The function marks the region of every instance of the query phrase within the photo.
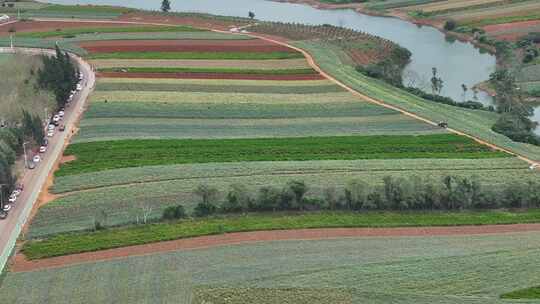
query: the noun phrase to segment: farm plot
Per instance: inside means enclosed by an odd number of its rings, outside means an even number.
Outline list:
[[[263,53],[282,52],[289,52],[294,53],[297,52],[287,47],[271,43],[260,39],[242,40],[225,40],[221,41],[209,40],[189,40],[171,40],[167,41],[159,40],[121,40],[81,42],[79,45],[91,53],[139,52],[243,52],[254,53],[259,52]]]
[[[76,156],[76,160],[65,164],[57,172],[57,176],[77,174],[115,169],[153,165],[246,161],[315,160],[391,159],[420,158],[444,158],[455,159],[468,158],[472,159],[483,158],[509,157],[509,154],[494,151],[467,138],[451,134],[434,134],[418,136],[355,136],[242,139],[176,140],[133,140],[107,141],[71,144],[64,154]]]
[[[123,60],[110,59],[98,60],[91,60],[90,63],[98,69],[117,68],[123,69],[134,68],[203,68],[224,69],[224,68],[269,70],[288,69],[306,69],[310,67],[305,59],[301,58],[299,59],[260,60],[131,60],[127,59]]]
[[[445,133],[445,130],[437,127],[427,127],[418,121],[403,115],[391,115],[356,117],[345,117],[341,116],[327,117],[278,118],[216,119],[212,118],[200,119],[176,119],[162,118],[158,120],[149,118],[139,118],[135,121],[131,118],[93,119],[87,119],[80,125],[84,128],[73,141],[78,143],[111,140],[138,139],[174,139],[235,138],[302,137],[306,136],[387,135],[414,135]],[[255,111],[255,115],[261,115]]]
[[[173,51],[169,52],[163,52],[145,51],[143,52],[123,52],[101,53],[95,53],[88,56],[87,59],[166,59],[170,60],[181,59],[213,59],[244,60],[253,60],[286,59],[303,58],[302,54],[288,51],[284,52],[281,51],[277,52],[224,52],[204,51],[180,52]]]
[[[467,11],[452,12],[447,14],[442,14],[439,16],[455,19],[461,24],[479,27],[494,24],[533,20],[540,18],[540,3],[537,1],[527,1],[507,5],[483,8],[467,10]]]
[[[178,303],[179,299],[194,303],[284,303],[329,303],[325,302],[312,302],[313,298],[328,299],[330,303],[342,299],[347,303],[446,303],[450,304],[481,303],[515,303],[498,298],[500,294],[534,284],[538,272],[540,240],[537,233],[512,233],[490,235],[422,237],[380,237],[301,241],[278,241],[164,253],[96,262],[25,273],[8,272],[0,290],[7,301],[19,303],[38,303],[46,300],[61,304],[77,301],[88,303],[148,303],[158,301],[162,303]],[[81,289],[79,283],[84,281],[87,288]],[[133,276],[133,272],[144,274]]]
[[[59,22],[37,21],[37,24],[32,21],[27,24],[21,25],[24,32],[17,35],[18,37],[31,38],[44,38],[61,37],[65,36],[69,37],[84,34],[122,33],[142,33],[185,32],[205,32],[206,30],[199,29],[187,26],[139,26],[128,23],[124,24],[118,23],[92,23],[84,22],[74,23],[67,27],[64,27],[64,22]],[[14,24],[19,27],[20,22]],[[42,27],[42,31],[38,30]],[[53,31],[50,27],[54,27]],[[43,22],[43,24],[38,23]]]
[[[509,2],[504,0],[450,0],[446,1],[438,1],[431,3],[419,5],[412,6],[408,6],[406,10],[416,11],[420,10],[426,13],[435,13],[439,12],[464,10],[468,9],[472,7],[485,6],[493,6],[503,4]]]

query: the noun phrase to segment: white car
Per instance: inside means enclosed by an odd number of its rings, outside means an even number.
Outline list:
[[[60,116],[62,118],[65,114],[65,112],[61,110],[61,111],[58,112],[58,116]]]
[[[21,190],[17,189],[18,190],[14,190],[11,195],[12,196],[18,197],[21,193]]]
[[[47,134],[48,137],[53,137],[54,135],[54,130],[49,130]]]
[[[10,196],[8,200],[10,204],[11,203],[15,203],[17,199],[17,197],[13,195],[11,196]]]
[[[12,206],[11,208],[11,205],[7,204],[5,206],[4,204],[3,211],[7,212],[11,210]]]
[[[47,149],[47,147],[46,146],[42,146],[39,148],[39,152],[41,153],[45,153]]]
[[[53,124],[49,124],[48,127],[48,131],[50,131],[54,130],[56,126]]]
[[[76,89],[77,91],[81,91],[82,90],[82,86],[79,82],[79,84],[77,84]]]
[[[41,157],[39,155],[35,155],[33,158],[33,162],[35,163],[39,163],[41,161]]]
[[[60,120],[60,116],[58,115],[54,115],[53,120],[55,122],[59,122]]]

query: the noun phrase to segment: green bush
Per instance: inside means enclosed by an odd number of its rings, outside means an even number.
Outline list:
[[[187,215],[185,209],[183,205],[179,205],[175,206],[171,206],[166,208],[163,212],[163,214],[162,219],[167,220],[181,219],[187,217]]]
[[[447,20],[444,25],[444,29],[448,31],[452,31],[452,30],[456,29],[457,25],[456,21],[452,20]]]

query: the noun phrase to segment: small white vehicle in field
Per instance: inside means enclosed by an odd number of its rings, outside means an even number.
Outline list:
[[[33,162],[35,163],[39,163],[41,161],[41,157],[39,155],[35,155],[33,158]]]
[[[39,148],[39,152],[41,153],[45,153],[47,149],[47,147],[46,146],[42,146]]]
[[[49,130],[47,134],[48,137],[53,137],[54,135],[54,130]]]

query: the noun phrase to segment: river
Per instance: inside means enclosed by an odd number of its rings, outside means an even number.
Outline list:
[[[441,95],[448,96],[459,102],[464,99],[462,85],[464,84],[469,88],[488,79],[490,74],[495,70],[496,62],[495,56],[481,50],[470,43],[445,38],[444,34],[434,28],[426,26],[420,26],[395,18],[370,16],[358,13],[350,9],[336,10],[321,10],[305,5],[275,2],[263,0],[172,0],[172,10],[184,12],[199,12],[219,15],[247,17],[248,11],[254,11],[257,19],[267,21],[293,22],[309,24],[329,24],[346,27],[365,32],[391,40],[408,49],[412,52],[411,62],[406,68],[404,74],[405,84],[411,84],[410,80],[414,79],[414,85],[430,91],[429,81],[433,66],[437,68],[439,76],[443,79],[444,83]],[[161,1],[135,0],[50,0],[49,2],[61,4],[91,4],[114,5],[151,10],[158,10]],[[478,100],[485,104],[492,104],[492,98],[483,92],[478,92]],[[535,121],[540,121],[540,108],[536,108]],[[472,90],[468,90],[465,99],[472,100]]]

